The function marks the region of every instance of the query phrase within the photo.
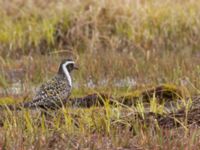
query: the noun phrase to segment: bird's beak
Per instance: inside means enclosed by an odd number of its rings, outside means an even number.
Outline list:
[[[74,69],[77,70],[80,68],[76,65],[74,65]]]

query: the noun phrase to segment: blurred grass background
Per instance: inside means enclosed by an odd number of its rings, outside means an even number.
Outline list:
[[[90,92],[99,91],[111,92],[119,96],[123,92],[129,92],[129,90],[166,83],[171,83],[179,86],[183,86],[187,89],[189,94],[199,93],[200,81],[200,0],[134,0],[87,0],[83,1],[77,0],[14,0],[8,1],[0,0],[0,87],[6,91],[2,94],[0,91],[0,96],[10,96],[6,98],[0,98],[1,104],[5,102],[12,103],[16,100],[27,99],[31,98],[32,90],[32,86],[36,86],[56,73],[61,59],[68,57],[73,57],[81,69],[73,74],[74,86],[72,95],[75,96]],[[80,109],[67,109],[61,110],[50,119],[39,116],[34,116],[29,112],[18,113],[12,112],[1,112],[0,118],[4,121],[3,126],[0,130],[0,147],[7,149],[14,147],[17,149],[35,148],[40,149],[54,148],[63,149],[67,147],[73,149],[89,147],[92,149],[97,149],[114,148],[118,147],[130,149],[135,146],[140,145],[146,149],[172,149],[178,147],[184,149],[196,149],[199,145],[199,130],[195,128],[186,131],[182,129],[162,132],[162,129],[155,133],[154,128],[149,128],[140,124],[137,119],[129,119],[129,114],[133,113],[135,108],[124,109],[120,107],[113,108],[108,104],[101,108]],[[15,82],[20,82],[20,86],[26,90],[18,97],[12,98],[9,89]],[[138,104],[136,109],[144,111],[143,106]],[[156,110],[157,105],[152,103],[152,107]],[[116,84],[120,84],[120,89]],[[129,110],[128,114],[124,113]]]

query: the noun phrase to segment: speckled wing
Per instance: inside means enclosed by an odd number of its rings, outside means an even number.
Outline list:
[[[33,101],[25,103],[24,106],[26,108],[39,108],[50,109],[54,109],[58,107],[62,106],[63,99],[64,100],[65,100],[69,97],[71,90],[71,88],[68,83],[66,78],[62,76],[56,75],[58,76],[56,76],[50,80],[43,84],[41,86],[36,94],[36,95],[33,99]]]

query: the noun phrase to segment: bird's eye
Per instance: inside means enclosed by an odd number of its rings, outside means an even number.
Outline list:
[[[68,66],[70,70],[73,69],[74,65],[75,64],[69,64]]]

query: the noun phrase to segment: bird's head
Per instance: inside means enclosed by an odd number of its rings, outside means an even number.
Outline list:
[[[65,71],[68,71],[69,73],[73,71],[71,70],[77,69],[78,69],[78,68],[75,63],[72,59],[63,59],[60,65],[58,73],[61,74],[65,73],[66,75]]]

